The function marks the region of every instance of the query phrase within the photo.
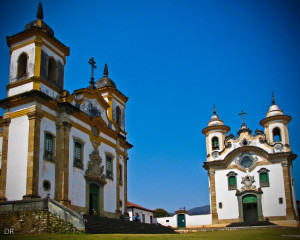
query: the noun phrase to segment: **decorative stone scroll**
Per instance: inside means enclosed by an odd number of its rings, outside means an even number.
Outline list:
[[[252,190],[256,189],[256,186],[255,185],[251,185],[255,182],[254,177],[254,176],[247,175],[244,177],[242,177],[242,181],[241,183],[245,185],[240,189],[243,191],[248,190]]]
[[[101,166],[102,160],[100,156],[99,152],[96,148],[90,155],[89,154],[90,160],[88,163],[88,168],[86,171],[85,176],[86,180],[90,180],[99,182],[101,184],[106,184],[106,177],[104,173],[104,166]]]

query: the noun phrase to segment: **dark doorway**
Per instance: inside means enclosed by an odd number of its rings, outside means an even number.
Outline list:
[[[243,203],[243,208],[244,222],[258,222],[258,218],[257,201],[257,197],[254,195],[247,195],[242,198]]]
[[[95,184],[90,184],[89,193],[89,214],[94,215],[99,215],[99,187]]]
[[[183,214],[179,214],[178,217],[178,228],[185,228],[186,226],[185,219],[185,215]]]

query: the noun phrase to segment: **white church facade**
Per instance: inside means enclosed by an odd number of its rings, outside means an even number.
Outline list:
[[[7,44],[10,49],[10,72],[6,98],[0,101],[0,105],[4,110],[4,114],[0,119],[2,130],[0,137],[1,151],[0,201],[8,201],[47,197],[47,196],[78,212],[91,213],[103,216],[116,218],[127,212],[127,163],[128,159],[127,150],[133,147],[126,139],[125,122],[125,111],[128,98],[117,89],[116,85],[108,76],[108,69],[106,63],[104,69],[104,76],[95,82],[93,72],[89,86],[70,93],[64,89],[64,69],[70,50],[54,36],[54,32],[43,20],[43,11],[40,3],[37,15],[37,19],[26,25],[25,30],[7,38]],[[95,63],[92,57],[90,61],[93,70]]]
[[[299,219],[297,208],[293,174],[293,162],[298,156],[292,153],[289,139],[288,124],[292,118],[284,113],[275,103],[274,97],[272,95],[272,103],[266,116],[260,123],[264,130],[256,130],[254,135],[244,122],[243,123],[236,136],[229,134],[230,127],[226,126],[216,113],[215,107],[212,115],[207,127],[202,132],[206,137],[207,158],[203,167],[207,170],[209,178],[209,183],[210,205],[211,213],[206,215],[189,216],[186,212],[179,211],[174,217],[161,218],[156,219],[161,224],[174,227],[187,227],[191,228],[206,225],[225,225],[236,222],[255,222],[267,220],[282,225],[296,226]]]

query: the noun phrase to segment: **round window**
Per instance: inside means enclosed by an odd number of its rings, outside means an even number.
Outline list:
[[[47,180],[44,180],[43,183],[43,187],[45,191],[50,191],[51,187],[51,183]]]
[[[252,167],[254,165],[254,161],[248,156],[247,156],[243,157],[243,158],[240,163],[242,167],[247,169]]]

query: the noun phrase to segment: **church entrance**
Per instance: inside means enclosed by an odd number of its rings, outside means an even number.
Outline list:
[[[243,210],[244,222],[257,222],[258,220],[258,216],[257,201],[257,197],[254,195],[247,195],[242,198],[243,208]]]
[[[99,215],[99,187],[95,184],[90,184],[89,187],[89,214],[94,215]]]
[[[178,217],[178,228],[185,228],[186,226],[185,219],[185,215],[183,214],[179,214]]]

